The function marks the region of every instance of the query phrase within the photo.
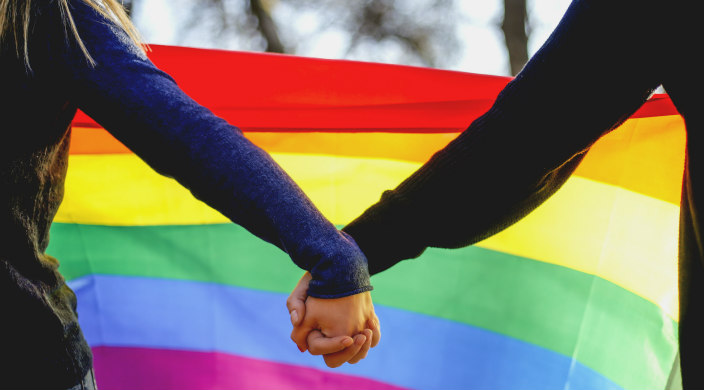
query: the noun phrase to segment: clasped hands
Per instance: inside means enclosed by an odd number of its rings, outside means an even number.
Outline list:
[[[369,349],[377,345],[381,337],[379,321],[374,311],[370,293],[366,292],[336,299],[323,299],[307,296],[308,285],[312,277],[307,271],[296,286],[287,300],[287,305],[293,327],[291,338],[297,345],[301,352],[309,351],[313,355],[323,355],[326,364],[330,367],[337,367],[346,362],[354,364],[366,357]]]

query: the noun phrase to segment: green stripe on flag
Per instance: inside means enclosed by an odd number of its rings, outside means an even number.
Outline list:
[[[476,247],[452,250],[428,249],[420,259],[403,262],[373,278],[375,303],[473,325],[526,341],[574,358],[626,388],[646,388],[653,383],[662,383],[662,376],[669,372],[676,347],[676,324],[654,304],[603,279],[567,268]],[[291,290],[302,273],[281,250],[258,239],[235,224],[154,226],[101,226],[55,223],[51,229],[52,241],[47,252],[60,259],[61,271],[68,280],[91,274],[108,274],[202,281],[284,293]]]

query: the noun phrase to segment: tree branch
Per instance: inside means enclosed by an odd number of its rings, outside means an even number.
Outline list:
[[[258,21],[257,29],[267,42],[266,52],[284,53],[287,51],[280,39],[277,30],[276,25],[268,11],[264,7],[261,0],[249,0],[249,10],[251,13]]]
[[[501,27],[503,31],[508,52],[511,70],[512,75],[516,75],[522,68],[528,60],[528,52],[527,47],[528,41],[528,37],[526,33],[526,23],[527,17],[526,4],[526,0],[504,0],[504,9],[505,9],[503,22]]]
[[[130,18],[132,17],[133,3],[135,1],[131,0],[123,0],[122,3],[123,7]]]

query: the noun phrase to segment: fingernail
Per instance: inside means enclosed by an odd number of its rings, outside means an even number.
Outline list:
[[[290,313],[291,319],[291,320],[294,325],[298,323],[298,315],[296,310],[294,310]]]
[[[298,348],[301,353],[305,352],[305,349],[299,346],[298,347]]]
[[[352,338],[348,337],[344,339],[343,338],[342,345],[346,347],[347,347],[353,344],[354,340]]]

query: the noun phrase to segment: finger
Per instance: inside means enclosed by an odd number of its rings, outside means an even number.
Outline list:
[[[291,339],[297,346],[300,351],[304,352],[308,349],[307,338],[310,332],[314,330],[314,326],[311,322],[304,319],[299,325],[294,327],[291,333]]]
[[[307,271],[299,281],[287,299],[286,303],[291,319],[292,325],[295,326],[299,324],[305,316],[305,301],[307,297],[307,293],[308,285],[312,277]]]
[[[381,337],[380,324],[378,317],[374,314],[373,318],[371,318],[368,322],[369,329],[371,329],[372,333],[373,333],[371,345],[372,348],[376,346],[379,342]]]
[[[318,330],[314,330],[308,334],[307,340],[309,351],[312,355],[322,355],[335,353],[341,351],[350,346],[354,343],[353,339],[348,336],[326,337]]]
[[[289,311],[291,323],[294,327],[299,325],[305,316],[305,300],[298,300],[291,302],[287,301],[287,306]]]
[[[307,297],[308,286],[310,281],[313,277],[307,272],[303,274],[303,275],[292,291],[287,300],[287,305],[289,312],[294,309],[295,309],[298,302],[305,301]]]
[[[349,360],[357,354],[362,347],[366,341],[366,337],[362,334],[358,334],[354,336],[354,344],[339,352],[334,353],[330,354],[324,355],[324,359],[327,366],[333,368],[338,367]]]
[[[366,340],[362,347],[361,347],[359,352],[351,358],[348,362],[351,364],[355,364],[366,357],[368,352],[372,345],[373,333],[370,329],[365,329],[363,333],[365,334]]]

